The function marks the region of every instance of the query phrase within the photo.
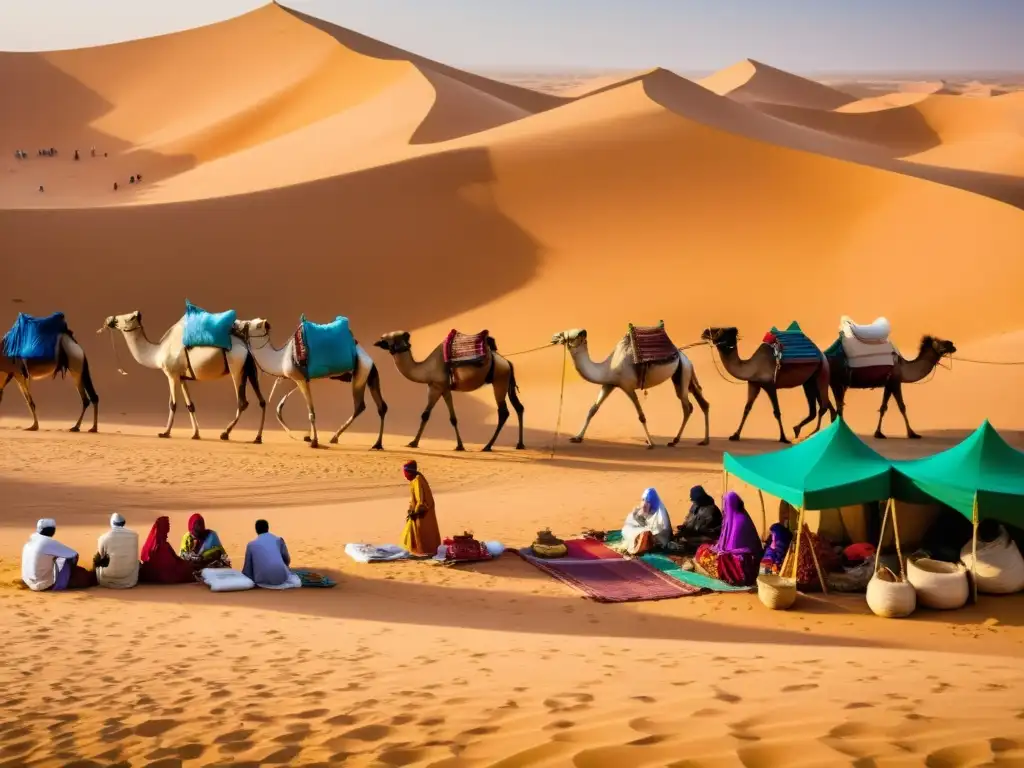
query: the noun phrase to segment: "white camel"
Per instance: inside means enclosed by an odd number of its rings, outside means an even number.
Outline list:
[[[278,421],[289,432],[282,415],[286,399],[299,390],[306,402],[311,432],[304,438],[314,448],[319,446],[315,412],[309,379],[296,363],[294,333],[282,349],[274,347],[270,339],[271,324],[266,319],[257,318],[250,320],[236,320],[233,326],[234,333],[246,343],[257,365],[262,372],[278,379],[291,379],[297,386],[284,395],[279,402],[275,411]],[[388,409],[381,392],[379,372],[373,360],[360,345],[356,344],[356,366],[352,372],[324,377],[344,382],[351,382],[354,404],[354,413],[329,440],[333,444],[338,443],[339,438],[366,409],[365,394],[368,388],[376,405],[380,421],[378,437],[371,449],[382,451],[385,415]]]
[[[633,359],[628,336],[619,341],[608,358],[600,363],[593,362],[589,355],[586,330],[574,329],[561,332],[553,336],[552,343],[566,345],[572,357],[575,368],[586,381],[601,385],[601,389],[578,434],[569,439],[574,443],[581,443],[591,421],[607,397],[616,389],[621,389],[633,403],[646,436],[648,448],[654,447],[637,393],[640,383],[640,374]],[[691,362],[680,349],[678,358],[669,362],[649,364],[646,371],[644,387],[651,388],[671,379],[683,407],[683,419],[677,435],[667,446],[671,447],[678,444],[693,410],[688,396],[692,394],[705,416],[705,437],[698,445],[709,445],[709,405],[704,396]]]
[[[221,440],[228,440],[231,432],[248,406],[245,396],[245,383],[250,382],[262,411],[259,429],[254,443],[262,443],[266,403],[260,391],[256,366],[244,342],[233,336],[230,351],[214,347],[199,347],[186,350],[183,343],[184,317],[169,329],[158,343],[150,342],[144,331],[141,312],[107,317],[104,327],[121,331],[132,356],[142,366],[163,371],[168,380],[170,393],[168,419],[165,431],[157,435],[162,438],[170,438],[176,410],[176,386],[180,386],[193,429],[192,439],[199,439],[199,429],[187,382],[212,380],[230,376],[236,392],[236,415],[220,436]]]

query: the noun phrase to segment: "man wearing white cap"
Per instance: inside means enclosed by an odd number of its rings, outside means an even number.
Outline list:
[[[139,572],[139,549],[137,533],[126,527],[126,522],[121,514],[114,512],[110,519],[111,529],[98,538],[98,551],[95,561],[98,586],[117,589],[124,589],[136,586]]]
[[[58,590],[88,586],[89,572],[77,566],[78,552],[53,539],[57,523],[49,517],[37,521],[36,531],[24,546],[22,557],[22,580],[32,591]]]

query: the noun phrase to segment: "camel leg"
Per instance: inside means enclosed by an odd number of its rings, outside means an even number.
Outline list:
[[[509,409],[506,403],[507,395],[507,382],[504,388],[500,387],[498,381],[495,381],[492,387],[498,410],[498,419],[496,429],[490,440],[482,449],[483,452],[490,452],[501,431],[509,417],[510,413]]]
[[[574,436],[570,438],[570,442],[575,443],[582,443],[584,438],[585,433],[592,419],[596,414],[608,396],[614,391],[616,387],[610,384],[605,384],[602,387],[594,403],[589,410],[584,423],[579,432]]]
[[[839,418],[842,418],[844,414],[846,387],[839,385],[832,386],[832,391],[835,401],[835,409]]]
[[[310,383],[304,379],[297,379],[296,384],[307,404],[309,422],[311,434],[308,441],[313,449],[319,446],[314,403],[313,402]]]
[[[780,431],[780,436],[779,441],[786,444],[790,443],[785,434],[781,418],[781,410],[778,402],[777,391],[774,386],[764,388],[768,396],[772,406],[774,415],[778,424]]]
[[[98,406],[99,398],[96,392],[92,381],[87,358],[82,357],[82,367],[78,371],[73,367],[69,366],[69,370],[83,403],[83,409],[76,424],[71,428],[70,432],[78,432],[87,409],[91,403],[93,410],[93,423],[88,432],[93,433],[98,432]]]
[[[639,420],[644,430],[646,437],[648,449],[653,449],[654,445],[647,426],[647,421],[635,390],[623,390],[633,403],[637,412]]]
[[[26,428],[25,431],[39,431],[39,426],[36,405],[30,391],[30,381],[27,377],[15,376],[15,380],[21,391],[33,421],[32,425]]]
[[[518,441],[516,445],[516,450],[522,450],[525,448],[524,437],[524,412],[525,408],[519,399],[517,389],[518,389],[515,377],[514,365],[509,361],[509,368],[510,372],[508,388],[508,398],[517,415],[518,423]]]
[[[702,389],[698,381],[695,373],[691,375],[690,388],[690,392],[703,412],[705,424],[705,436],[697,445],[704,446],[709,445],[710,439],[710,417],[709,419],[710,404],[703,395]]]
[[[371,391],[371,395],[375,401],[380,419],[378,439],[371,449],[378,450],[382,449],[382,442],[384,423],[384,416],[388,408],[381,397],[379,375],[375,366],[372,363],[365,379],[358,380],[353,377],[352,388],[354,407],[353,414],[330,439],[331,444],[336,444],[341,434],[346,431],[359,415],[366,409],[365,400],[365,392],[368,387]]]
[[[908,439],[919,439],[922,437],[911,428],[907,414],[902,392],[902,384],[899,380],[893,382],[892,390],[894,398],[904,420],[907,432]]]
[[[164,432],[157,434],[161,438],[170,438],[176,410],[176,387],[177,383],[174,377],[169,374],[167,375],[169,386],[169,409],[168,420]]]
[[[762,388],[760,384],[753,382],[748,382],[748,392],[747,401],[744,408],[740,423],[736,431],[729,438],[730,441],[736,441],[740,440],[742,430],[756,400]]]
[[[675,389],[676,394],[681,402],[683,413],[683,417],[681,425],[674,439],[668,443],[668,447],[673,447],[679,443],[687,423],[693,412],[693,407],[689,400],[689,377],[681,360],[680,360],[673,374],[672,379]]]
[[[819,396],[816,382],[809,380],[803,384],[803,388],[807,401],[809,409],[809,416],[793,427],[795,437],[799,438],[800,432],[804,426],[813,421],[819,410],[818,405],[818,400]],[[817,428],[813,431],[816,432],[820,429],[821,417],[819,417]],[[824,412],[824,405],[821,409],[822,416]]]
[[[416,435],[411,442],[407,444],[407,447],[414,448],[418,448],[419,442],[424,431],[432,410],[442,395],[442,388],[434,385],[428,385],[428,398],[426,406],[421,416],[421,423]]]
[[[184,401],[186,406],[193,429],[193,434],[191,439],[196,440],[200,439],[198,423],[195,413],[195,407],[190,395],[186,382],[183,379],[180,384]]]
[[[450,420],[456,435],[457,440],[456,451],[464,451],[465,449],[458,427],[458,422],[454,407],[451,389],[445,389],[442,394],[450,415]],[[507,420],[507,411],[506,418]]]
[[[245,388],[248,379],[244,370],[229,370],[230,376],[235,389],[236,399],[236,413],[233,419],[227,426],[220,436],[221,440],[226,441],[230,439],[230,433],[239,421],[241,415],[248,407],[248,402],[245,396]]]
[[[882,426],[885,414],[888,408],[888,402],[893,393],[888,382],[887,382],[883,390],[883,397],[879,412],[879,418],[874,437],[877,439],[886,439],[886,435],[882,432]]]
[[[262,434],[265,426],[266,410],[266,401],[262,395],[259,382],[259,373],[253,357],[250,353],[246,358],[246,362],[243,368],[243,373],[256,395],[261,411],[260,423],[257,434],[253,441],[254,444],[262,444]],[[244,392],[244,384],[242,384],[241,399],[245,401]]]
[[[82,409],[76,423],[71,427],[69,431],[75,433],[80,432],[80,427],[91,401],[83,386],[79,377],[73,373],[74,383],[82,401]]]

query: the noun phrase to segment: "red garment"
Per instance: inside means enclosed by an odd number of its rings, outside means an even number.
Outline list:
[[[141,550],[140,557],[141,562],[139,574],[139,582],[166,584],[190,583],[195,580],[193,567],[178,556],[167,540],[171,528],[168,516],[161,516],[155,522]]]
[[[776,335],[769,331],[765,335],[763,338],[762,343],[773,345],[777,343],[778,340]]]
[[[872,543],[862,542],[849,545],[844,551],[844,556],[846,560],[852,563],[858,563],[863,562],[875,556],[875,547]]]

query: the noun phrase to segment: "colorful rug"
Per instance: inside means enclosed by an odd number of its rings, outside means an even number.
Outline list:
[[[309,379],[323,378],[352,372],[355,368],[356,356],[356,344],[350,329],[348,317],[339,316],[330,324],[320,324],[307,321],[304,315],[300,318],[300,327],[302,332],[307,375]]]
[[[292,573],[300,578],[303,587],[320,588],[331,588],[338,584],[328,576],[314,570],[309,569],[293,568]]]
[[[2,347],[5,356],[30,361],[52,361],[56,359],[58,342],[61,335],[67,331],[67,325],[63,313],[58,312],[46,317],[34,317],[23,313],[19,313],[12,328],[4,335]]]
[[[641,557],[644,562],[661,572],[683,583],[698,589],[717,592],[751,592],[751,587],[737,587],[699,573],[684,570],[679,564],[667,556],[656,554],[648,554]]]
[[[232,348],[232,328],[236,318],[235,309],[216,314],[208,312],[192,304],[187,299],[182,343],[185,348],[205,347],[215,347],[226,351]]]
[[[647,327],[630,324],[627,335],[630,343],[634,363],[638,365],[666,362],[676,359],[679,353],[677,348],[666,333],[663,320],[657,326]]]
[[[517,551],[522,558],[547,574],[598,602],[615,603],[669,599],[700,593],[700,589],[681,582],[661,572],[640,560],[628,560],[618,556],[614,558],[602,557],[543,559],[535,557],[527,547]]]
[[[445,362],[451,365],[461,365],[480,362],[488,355],[487,339],[490,332],[484,330],[476,334],[465,334],[452,329],[444,341],[443,350]]]
[[[793,321],[784,331],[773,327],[765,338],[766,343],[771,343],[768,337],[774,337],[777,347],[781,352],[781,360],[782,364],[818,361],[821,357],[821,351],[803,332],[797,322]]]

